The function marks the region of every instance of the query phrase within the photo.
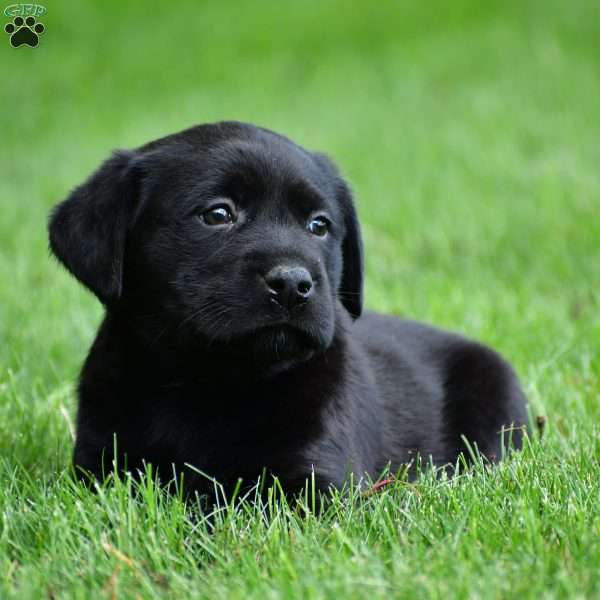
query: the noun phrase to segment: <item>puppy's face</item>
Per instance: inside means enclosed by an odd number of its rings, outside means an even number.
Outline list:
[[[135,151],[118,153],[54,211],[50,227],[51,247],[60,260],[112,310],[124,313],[149,343],[192,344],[225,351],[259,365],[273,374],[328,348],[335,332],[337,299],[355,316],[360,315],[362,287],[362,252],[358,226],[349,191],[327,158],[304,150],[286,138],[252,126],[233,122],[197,127],[151,143]]]

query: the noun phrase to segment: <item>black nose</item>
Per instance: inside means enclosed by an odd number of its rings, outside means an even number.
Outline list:
[[[277,266],[272,269],[266,274],[264,278],[271,296],[276,302],[285,307],[290,308],[305,302],[309,299],[312,294],[313,286],[313,281],[309,272],[304,267],[297,267]]]

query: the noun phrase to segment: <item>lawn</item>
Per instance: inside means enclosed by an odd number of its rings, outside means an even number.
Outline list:
[[[421,3],[296,0],[289,2],[180,2],[151,5],[146,2],[49,3],[39,48],[11,48],[6,33],[1,41],[0,203],[0,598],[422,598],[600,597],[600,4],[592,0]],[[534,435],[525,450],[491,471],[482,465],[450,481],[425,475],[413,484],[400,482],[369,498],[337,497],[323,516],[278,505],[220,508],[209,524],[179,498],[163,496],[149,478],[134,495],[129,481],[90,493],[71,482],[69,471],[77,374],[101,317],[101,306],[49,257],[45,227],[48,210],[115,148],[133,146],[196,123],[233,118],[264,125],[333,156],[355,189],[367,251],[366,304],[371,308],[425,320],[491,343],[515,364],[528,395],[531,415],[547,417],[544,436]]]

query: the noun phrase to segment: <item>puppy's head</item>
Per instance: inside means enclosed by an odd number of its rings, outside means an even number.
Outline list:
[[[195,127],[130,151],[118,151],[53,211],[50,222],[50,244],[55,255],[79,281],[89,288],[110,310],[125,315],[133,327],[151,343],[195,344],[258,360],[266,369],[281,370],[326,349],[333,339],[337,310],[346,310],[355,318],[362,310],[362,242],[349,189],[327,157],[303,149],[285,137],[250,125],[230,122]]]

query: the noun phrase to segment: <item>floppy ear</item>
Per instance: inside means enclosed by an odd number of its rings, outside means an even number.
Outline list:
[[[118,300],[121,294],[125,240],[137,200],[137,188],[133,166],[134,152],[118,151],[101,165],[99,169],[71,193],[67,199],[53,209],[49,223],[49,234],[51,250],[70,272],[105,304],[111,304]]]
[[[329,157],[321,153],[312,153],[313,158],[327,176],[329,182],[333,181],[336,195],[344,216],[345,235],[342,244],[342,250],[343,266],[340,286],[338,290],[338,294],[343,305],[354,319],[358,318],[362,314],[363,302],[363,275],[364,265],[362,237],[351,191],[349,187],[340,175],[336,166]]]
[[[342,245],[343,263],[343,268],[339,294],[341,301],[352,317],[356,319],[361,316],[363,305],[363,280],[364,258],[362,238],[359,224],[350,189],[341,179],[339,184],[342,206],[344,210],[345,234]]]

